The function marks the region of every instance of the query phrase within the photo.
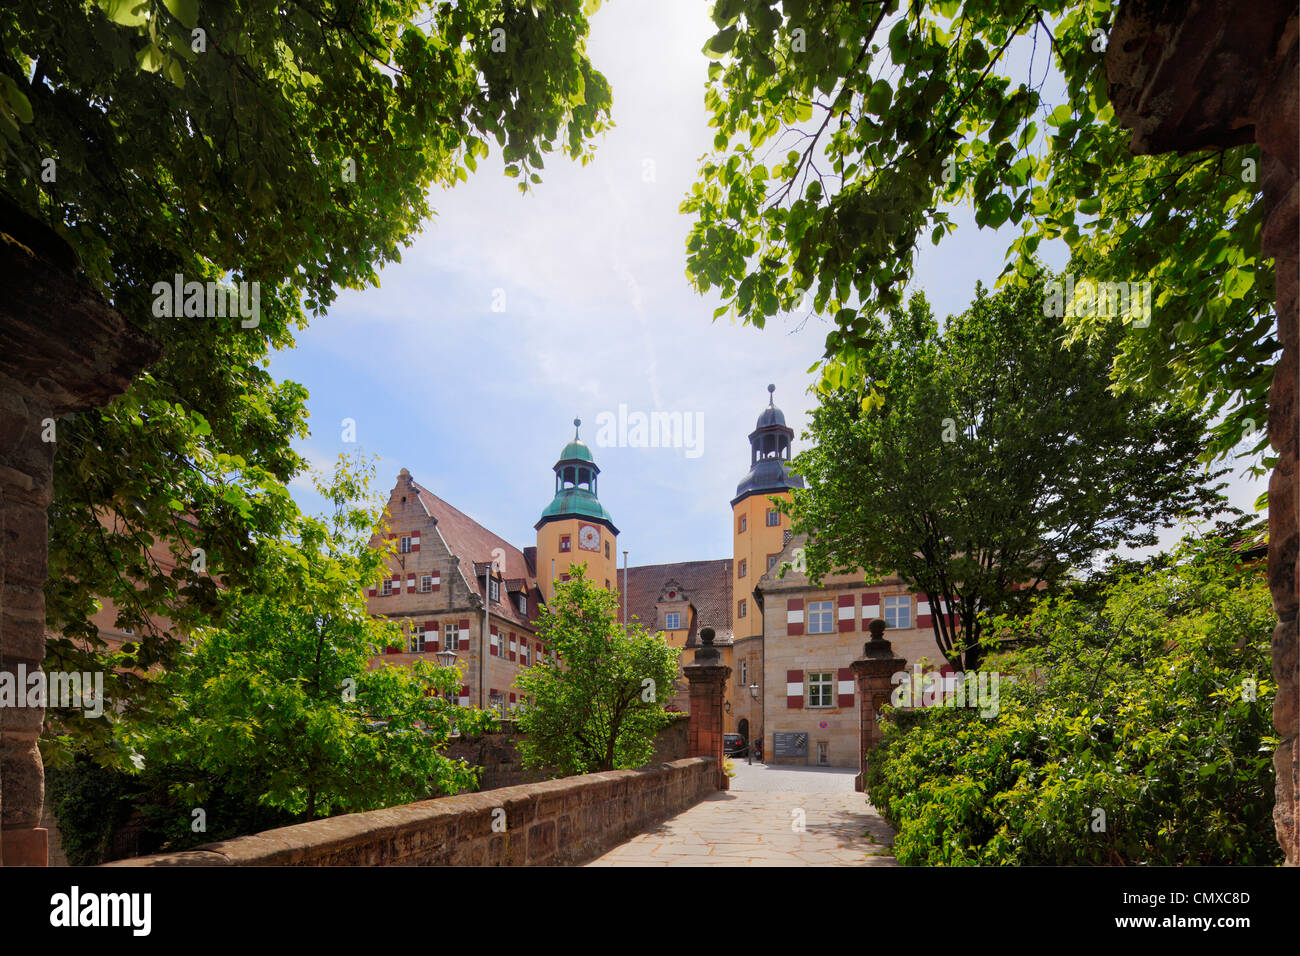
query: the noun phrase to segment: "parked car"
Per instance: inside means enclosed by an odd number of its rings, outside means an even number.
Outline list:
[[[748,746],[747,742],[740,734],[732,733],[726,733],[724,736],[724,756],[745,756],[748,751]]]

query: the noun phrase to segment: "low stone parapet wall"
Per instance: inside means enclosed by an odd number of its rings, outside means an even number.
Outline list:
[[[647,768],[591,774],[435,799],[387,809],[323,819],[215,843],[187,851],[115,861],[107,866],[410,865],[568,865],[586,862],[658,822],[696,804],[716,788],[718,765],[712,758],[695,757]]]

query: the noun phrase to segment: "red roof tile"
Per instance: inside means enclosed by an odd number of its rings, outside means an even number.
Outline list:
[[[541,597],[534,574],[522,551],[489,530],[427,489],[413,481],[413,486],[423,507],[437,522],[437,528],[451,553],[460,558],[461,571],[474,591],[483,597],[483,578],[473,573],[475,564],[482,566],[492,562],[494,549],[499,549],[504,556],[505,566],[501,571],[505,579],[521,578],[526,582],[529,601],[529,616],[521,615],[517,606],[503,593],[503,600],[492,607],[492,614],[530,628],[536,619]]]
[[[650,632],[657,629],[656,605],[667,584],[672,581],[681,589],[681,594],[695,610],[685,647],[696,647],[696,633],[701,626],[712,626],[715,630],[715,645],[731,644],[733,636],[732,601],[732,558],[632,567],[627,569],[628,619],[637,618]],[[625,571],[620,569],[618,578],[620,597],[620,614],[624,613],[622,598]]]

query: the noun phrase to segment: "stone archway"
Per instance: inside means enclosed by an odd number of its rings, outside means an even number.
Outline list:
[[[78,278],[75,254],[52,230],[0,197],[0,307],[0,673],[15,684],[17,673],[38,673],[45,655],[45,603],[43,591],[47,568],[46,510],[51,502],[58,418],[101,405],[126,389],[136,372],[161,356],[161,344],[131,325]],[[40,827],[44,796],[44,771],[37,744],[44,720],[44,708],[17,705],[0,708],[0,866],[47,864],[46,831]]]
[[[1300,724],[1300,677],[1297,634],[1300,600],[1300,406],[1300,314],[1297,303],[1297,283],[1300,267],[1300,130],[1298,124],[1297,8],[1294,0],[1254,0],[1250,5],[1198,0],[1175,4],[1157,0],[1122,0],[1112,28],[1105,61],[1110,97],[1119,125],[1132,130],[1131,152],[1138,155],[1226,148],[1252,142],[1260,146],[1264,220],[1260,253],[1275,262],[1277,331],[1282,350],[1269,394],[1269,438],[1279,457],[1270,481],[1268,580],[1278,621],[1272,642],[1273,672],[1278,685],[1272,717],[1280,739],[1273,758],[1276,775],[1275,828],[1289,865],[1300,865],[1300,827],[1297,820],[1297,793],[1300,789],[1297,731]]]

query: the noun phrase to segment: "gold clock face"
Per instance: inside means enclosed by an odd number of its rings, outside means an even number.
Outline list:
[[[601,543],[600,532],[599,528],[594,525],[582,525],[579,529],[578,541],[580,549],[591,551],[599,551]]]

